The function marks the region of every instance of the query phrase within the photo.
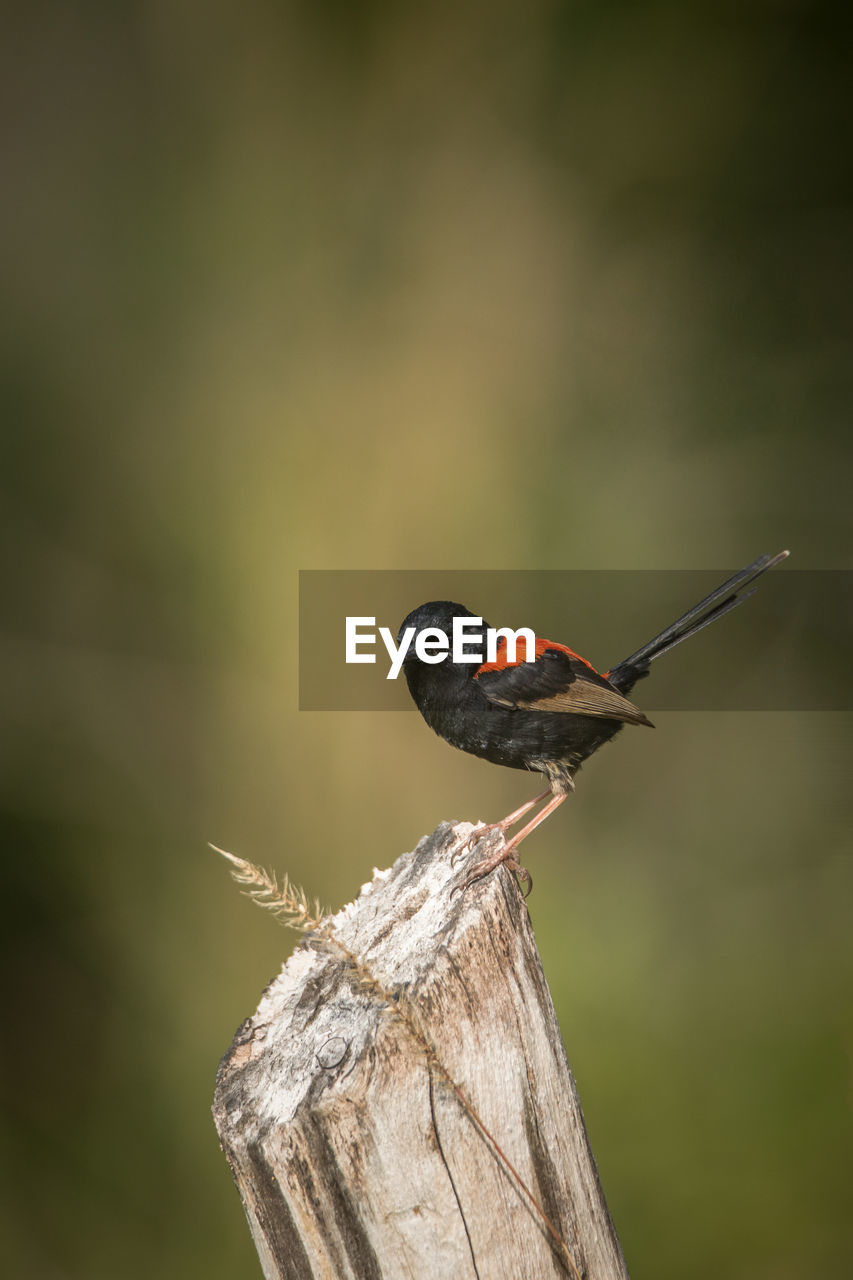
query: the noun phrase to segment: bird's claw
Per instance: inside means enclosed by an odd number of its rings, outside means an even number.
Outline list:
[[[450,859],[451,867],[455,865],[458,859],[471,850],[482,840],[487,838],[495,831],[499,829],[503,835],[503,827],[498,823],[489,824],[481,823],[471,829],[468,834],[461,838],[455,845]]]
[[[519,886],[525,899],[530,895],[533,885],[532,877],[527,869],[520,864],[516,856],[516,849],[511,844],[500,848],[494,853],[476,863],[462,882],[454,887],[451,893],[451,897],[457,892],[465,892],[472,884],[486,876],[502,864],[518,878]],[[491,830],[498,829],[504,834],[498,823]]]

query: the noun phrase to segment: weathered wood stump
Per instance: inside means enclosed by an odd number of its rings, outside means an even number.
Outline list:
[[[473,828],[445,823],[362,889],[361,895],[300,945],[264,993],[256,1013],[241,1027],[219,1070],[214,1107],[216,1126],[242,1198],[267,1280],[389,1280],[534,1279],[567,1275],[609,1280],[628,1276],[602,1193],[579,1102],[523,899],[510,874],[502,869],[463,893],[453,892],[485,845],[451,864],[451,856]]]

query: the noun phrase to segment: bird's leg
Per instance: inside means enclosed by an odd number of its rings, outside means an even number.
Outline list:
[[[522,805],[499,822],[482,825],[473,829],[461,844],[453,857],[452,862],[462,853],[471,848],[483,838],[495,831],[500,831],[503,836],[523,815],[548,796],[552,794],[550,787],[532,799]]]
[[[515,873],[528,886],[525,897],[532,891],[532,876],[517,860],[516,853],[519,844],[558,807],[566,798],[567,792],[562,792],[552,796],[550,800],[533,818],[508,844],[504,844],[494,853],[477,863],[468,874],[462,888],[467,889],[471,884],[489,873],[502,863],[506,864],[509,870]]]
[[[528,802],[524,804],[511,813],[505,818],[499,822],[491,825],[491,829],[499,829],[504,833],[519,820],[526,813],[541,801],[551,794],[551,788],[547,787],[544,791]]]

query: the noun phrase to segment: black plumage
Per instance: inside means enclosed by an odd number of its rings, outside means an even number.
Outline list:
[[[783,551],[774,556],[764,555],[736,574],[646,644],[603,675],[565,645],[537,639],[535,661],[509,661],[503,641],[494,661],[481,664],[454,662],[450,654],[437,664],[421,661],[411,643],[402,666],[412,698],[429,726],[451,745],[492,762],[515,768],[541,772],[548,779],[548,790],[488,829],[505,832],[550,791],[550,801],[510,842],[475,867],[466,884],[503,862],[531,881],[514,856],[519,844],[574,788],[573,778],[583,762],[627,723],[651,727],[651,722],[626,696],[647,673],[653,661],[748,598],[753,581],[789,555]],[[398,645],[406,631],[437,628],[451,637],[454,618],[477,617],[462,605],[449,601],[432,601],[410,612],[399,630]],[[485,653],[486,624],[479,628],[467,625],[466,651]]]

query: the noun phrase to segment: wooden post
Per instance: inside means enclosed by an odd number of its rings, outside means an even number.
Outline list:
[[[511,875],[503,869],[459,893],[467,866],[485,853],[485,843],[451,863],[472,827],[446,823],[362,889],[361,895],[300,945],[264,993],[256,1013],[240,1028],[220,1067],[213,1110],[218,1133],[239,1190],[267,1280],[458,1280],[528,1280],[572,1276],[595,1280],[624,1280],[628,1275],[602,1193],[579,1102],[523,899]]]

